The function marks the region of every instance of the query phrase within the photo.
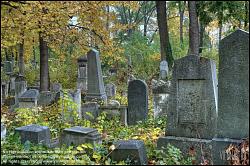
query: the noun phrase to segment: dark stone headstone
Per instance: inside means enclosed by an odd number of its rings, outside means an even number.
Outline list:
[[[51,137],[50,133],[50,129],[48,127],[44,126],[40,126],[35,124],[31,124],[31,125],[24,126],[16,128],[15,131],[19,133],[21,137],[21,142],[24,143],[28,140],[29,141],[36,144],[41,143],[49,146]]]
[[[244,138],[249,137],[249,33],[242,30],[238,30],[221,40],[220,44],[219,53],[219,73],[218,96],[219,101],[218,106],[219,110],[218,115],[218,137],[236,139],[240,139]]]
[[[13,63],[10,61],[5,61],[4,64],[4,70],[7,75],[8,73],[8,75],[13,73]]]
[[[60,92],[59,92],[44,91],[40,92],[40,95],[38,101],[38,105],[41,106],[47,106],[52,104],[58,101],[60,97]]]
[[[147,165],[147,158],[145,146],[143,141],[139,140],[121,140],[114,143],[115,147],[115,149],[111,154],[111,159],[114,161],[126,161],[127,159],[131,160],[130,164],[135,165]]]
[[[87,63],[88,59],[87,61],[87,56],[82,56],[77,59],[78,65],[78,72],[77,85],[77,89],[81,89],[82,92],[87,92]]]
[[[104,87],[103,77],[102,75],[101,64],[100,59],[99,52],[93,49],[89,51],[87,55],[88,63],[88,68],[87,72],[88,82],[87,84],[88,88],[86,96],[86,100],[88,101],[97,100],[102,101],[105,103],[107,103],[107,98],[106,93]]]
[[[61,145],[66,144],[66,146],[68,146],[72,145],[72,144],[77,146],[78,145],[86,143],[90,143],[95,145],[96,144],[100,144],[101,142],[101,134],[96,130],[98,129],[90,128],[86,128],[78,126],[77,126],[69,128],[65,129],[64,129],[62,133],[59,141]]]
[[[148,89],[147,85],[144,81],[140,80],[134,80],[129,82],[128,91],[128,114],[127,118],[128,125],[133,125],[137,124],[138,121],[144,121],[147,119],[148,111]]]

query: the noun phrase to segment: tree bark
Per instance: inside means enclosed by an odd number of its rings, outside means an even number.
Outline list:
[[[44,40],[40,33],[39,35],[39,39],[40,53],[40,91],[49,91],[49,82],[50,82],[49,78],[49,74],[48,57],[48,51],[47,42],[45,41]]]
[[[190,21],[189,22],[189,49],[188,54],[193,54],[198,56],[199,54],[199,32],[198,19],[196,9],[196,1],[188,1],[189,17]]]
[[[21,44],[20,42],[19,49],[19,58],[18,63],[19,67],[18,65],[19,69],[19,73],[20,75],[24,75],[24,68],[25,70],[24,63],[24,39]]]
[[[181,5],[181,1],[178,1],[179,10],[180,18],[180,46],[183,47],[183,24],[184,14],[185,4],[185,0],[183,6]]]
[[[163,60],[167,60],[169,65],[169,68],[172,68],[173,60],[175,59],[173,59],[171,47],[169,39],[168,28],[167,24],[166,9],[166,1],[156,1],[157,16],[157,20],[159,29],[160,40],[161,54],[161,61]]]
[[[245,13],[244,26],[244,30],[247,30],[247,25],[249,22],[249,1],[245,1]]]
[[[222,35],[222,21],[219,21],[219,43],[221,41]]]

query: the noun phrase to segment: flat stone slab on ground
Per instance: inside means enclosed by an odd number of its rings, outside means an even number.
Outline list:
[[[62,133],[59,141],[61,146],[62,145],[65,144],[66,146],[77,145],[75,146],[86,143],[90,143],[94,145],[96,144],[100,144],[101,142],[101,135],[98,131],[97,129],[91,128],[82,127],[78,126],[75,126],[70,128],[64,129]]]
[[[111,159],[114,161],[120,161],[124,160],[124,161],[129,158],[130,159],[132,159],[133,164],[142,165],[147,165],[147,158],[145,146],[143,141],[141,140],[120,140],[114,143],[115,146],[115,150],[111,153]]]
[[[50,129],[46,126],[40,126],[35,124],[31,124],[31,125],[24,126],[16,128],[15,131],[20,133],[21,138],[21,142],[24,143],[28,140],[33,143],[38,144],[38,143],[42,143],[49,146],[51,137],[50,133]]]

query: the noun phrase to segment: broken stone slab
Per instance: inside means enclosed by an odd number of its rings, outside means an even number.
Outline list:
[[[143,141],[141,140],[120,140],[114,143],[115,147],[114,151],[111,154],[111,159],[114,161],[125,161],[128,159],[130,159],[132,163],[130,164],[143,165],[147,165],[147,160],[146,149]]]
[[[51,140],[50,129],[46,126],[42,126],[34,124],[30,124],[30,125],[19,127],[15,129],[15,132],[19,133],[21,137],[21,143],[26,143],[24,142],[29,141],[33,143],[37,144],[41,143],[47,146],[50,146],[50,138]]]

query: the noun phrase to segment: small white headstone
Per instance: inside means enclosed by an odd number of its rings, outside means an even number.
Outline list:
[[[167,61],[163,60],[165,61],[161,61],[160,66],[160,77],[161,79],[165,79],[167,77],[168,71],[168,65]]]

